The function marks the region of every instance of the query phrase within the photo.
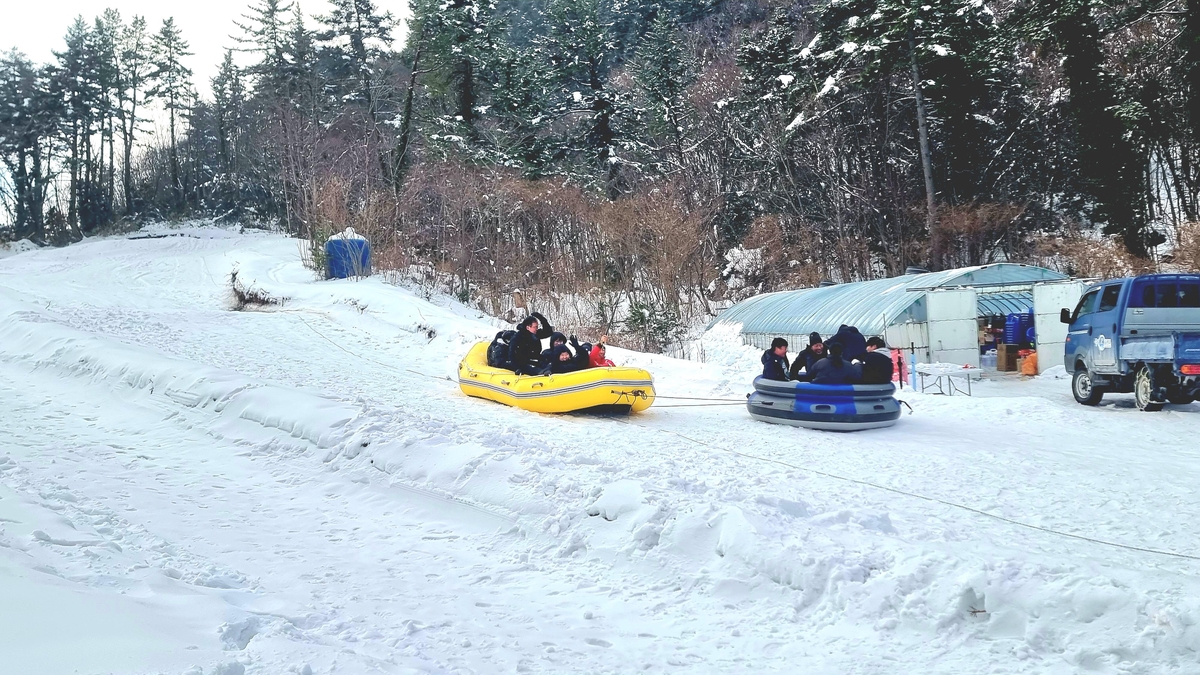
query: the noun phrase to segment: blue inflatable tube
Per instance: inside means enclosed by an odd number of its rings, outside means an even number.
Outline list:
[[[770,380],[759,377],[754,380],[755,393],[751,394],[747,402],[748,411],[754,419],[765,422],[825,430],[848,431],[894,426],[900,416],[900,406],[894,397],[895,387],[892,383],[876,385],[824,385],[801,382],[786,382]]]

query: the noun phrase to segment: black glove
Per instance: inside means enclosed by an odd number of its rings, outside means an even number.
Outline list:
[[[572,335],[569,338],[569,344],[573,347],[576,352],[578,352],[580,348],[580,345],[576,336]]]

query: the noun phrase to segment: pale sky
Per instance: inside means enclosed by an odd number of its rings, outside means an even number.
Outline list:
[[[187,64],[194,72],[194,82],[201,95],[207,97],[210,91],[209,80],[216,72],[226,48],[236,47],[236,43],[230,36],[242,32],[234,25],[256,0],[185,0],[181,2],[166,2],[160,0],[15,0],[0,0],[0,51],[6,52],[15,47],[39,64],[53,60],[53,51],[63,49],[63,37],[76,16],[81,15],[90,23],[108,7],[116,8],[127,22],[135,14],[145,16],[149,32],[156,32],[165,18],[172,15],[194,53]],[[310,16],[329,12],[328,0],[302,0],[300,4],[306,16],[306,23],[310,28],[315,26]],[[376,7],[402,19],[408,15],[408,0],[376,0]],[[403,36],[403,28],[394,31],[399,49]]]

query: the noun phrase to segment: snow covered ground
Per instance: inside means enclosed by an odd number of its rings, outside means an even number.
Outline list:
[[[1200,561],[1064,536],[1200,556],[1200,404],[1144,415],[1124,396],[1093,410],[1073,403],[1067,382],[1050,378],[980,382],[975,398],[903,395],[916,411],[893,429],[838,435],[752,422],[742,407],[663,398],[646,414],[629,418],[539,416],[462,396],[454,382],[457,362],[471,342],[495,333],[495,322],[441,297],[428,301],[380,280],[318,282],[301,265],[295,239],[193,226],[156,239],[97,239],[64,249],[26,251],[0,259],[0,608],[0,670],[27,675],[70,673],[658,673],[1196,673],[1200,665]],[[743,399],[758,356],[719,334],[706,343],[706,365],[611,349],[615,361],[649,368],[663,396]],[[237,277],[284,303],[261,311],[230,311],[229,277]]]

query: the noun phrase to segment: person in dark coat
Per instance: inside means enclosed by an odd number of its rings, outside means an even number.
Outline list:
[[[549,338],[553,333],[553,328],[539,313],[533,313],[518,324],[516,335],[509,344],[509,362],[516,375],[542,375],[548,364],[541,361],[541,346],[542,334]]]
[[[894,366],[891,353],[883,339],[879,337],[871,337],[866,343],[867,353],[861,358],[862,364],[862,384],[886,384],[891,382],[894,370]]]
[[[844,358],[851,361],[861,358],[866,352],[866,340],[856,327],[842,324],[834,336],[824,342],[827,352],[831,345],[835,343],[842,345],[842,354]]]
[[[577,355],[572,353],[570,349],[564,343],[552,348],[549,360],[549,369],[552,374],[561,374],[573,372],[583,369],[582,368]]]
[[[772,341],[772,347],[764,352],[761,359],[764,368],[762,377],[769,380],[788,381],[789,364],[786,355],[788,344],[785,339],[778,337]]]
[[[843,357],[843,345],[837,342],[828,345],[828,357],[817,362],[814,366],[812,376],[810,381],[814,384],[834,385],[855,384],[861,380],[861,368]]]
[[[809,335],[809,346],[795,357],[790,367],[790,379],[797,381],[807,381],[811,377],[812,369],[816,362],[826,356],[822,339],[819,333],[814,332]]]
[[[561,345],[566,345],[567,341],[567,337],[563,333],[555,331],[551,334],[549,347],[541,352],[542,363],[550,363],[554,357],[553,352],[555,348]]]

